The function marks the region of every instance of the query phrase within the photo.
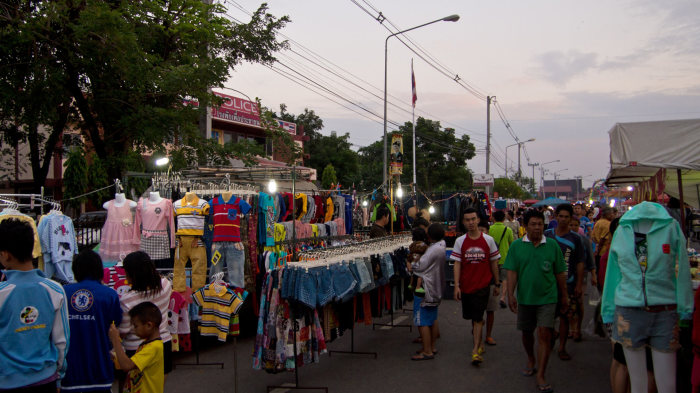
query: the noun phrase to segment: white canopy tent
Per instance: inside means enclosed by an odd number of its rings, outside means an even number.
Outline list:
[[[618,123],[609,131],[610,139],[610,157],[611,169],[606,180],[606,185],[611,186],[635,185],[648,180],[659,172],[659,169],[666,169],[664,192],[696,208],[700,208],[700,119],[690,119],[628,123]]]

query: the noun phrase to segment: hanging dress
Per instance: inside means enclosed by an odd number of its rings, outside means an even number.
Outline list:
[[[108,205],[106,222],[101,231],[100,255],[104,261],[116,261],[121,260],[130,253],[139,250],[139,230],[135,227],[129,199],[121,206],[116,206],[114,200],[110,200]]]

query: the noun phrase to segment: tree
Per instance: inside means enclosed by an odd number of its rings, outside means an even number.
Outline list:
[[[309,136],[310,139],[320,136],[320,130],[324,128],[323,121],[319,116],[315,114],[314,110],[304,109],[304,112],[296,116],[287,112],[287,106],[283,102],[280,106],[280,114],[278,118],[285,121],[293,122],[302,127],[304,131],[304,135]]]
[[[14,149],[21,143],[28,143],[30,164],[35,191],[38,191],[45,183],[54,151],[61,141],[61,135],[74,113],[66,83],[67,75],[56,58],[56,48],[52,45],[46,32],[48,15],[54,2],[46,1],[28,1],[24,2],[3,2],[0,12],[0,90],[0,145],[4,145],[3,155],[14,155]]]
[[[277,18],[267,12],[267,5],[263,3],[246,24],[236,24],[225,17],[225,6],[196,0],[130,1],[108,1],[36,0],[0,10],[2,17],[2,49],[17,54],[29,52],[34,45],[43,49],[47,59],[27,56],[6,60],[10,64],[20,64],[39,75],[46,68],[46,78],[60,79],[62,86],[44,100],[58,108],[65,102],[80,115],[76,124],[105,166],[110,178],[120,177],[125,167],[127,152],[152,150],[172,142],[175,149],[185,151],[180,156],[190,160],[208,161],[211,148],[197,130],[197,120],[203,107],[220,104],[221,100],[207,90],[211,87],[223,86],[232,68],[244,61],[271,64],[275,59],[272,53],[286,47],[286,41],[276,41],[277,33],[289,21],[287,17]],[[33,89],[24,90],[20,81],[32,80],[31,76],[13,78],[2,84],[2,89],[16,93],[22,103],[29,102]],[[254,154],[243,144],[214,152],[239,158]],[[23,124],[53,124],[40,116],[28,114],[25,122],[14,121],[15,128],[23,128]],[[4,40],[18,32],[24,33],[20,38]],[[198,106],[184,104],[197,100]]]
[[[454,129],[448,128],[442,129],[439,122],[419,117],[416,123],[416,144],[417,188],[424,191],[465,190],[470,188],[472,184],[472,178],[471,173],[467,166],[467,161],[475,156],[475,148],[468,135],[456,136]],[[362,169],[362,178],[373,182],[366,188],[377,187],[383,180],[383,139],[359,150]],[[410,121],[405,123],[398,130],[403,136],[403,173],[400,177],[402,184],[412,184],[412,129]]]
[[[81,147],[70,150],[65,164],[66,168],[63,179],[66,190],[64,194],[64,199],[69,200],[68,205],[76,209],[80,204],[86,200],[86,196],[80,196],[87,192],[88,185],[87,168],[87,163],[84,152]]]
[[[528,198],[528,194],[513,180],[505,178],[495,178],[494,181],[494,187],[493,189],[494,193],[498,193],[499,197],[507,198],[524,199]]]
[[[100,206],[110,198],[110,189],[99,190],[110,185],[110,183],[106,169],[101,160],[94,153],[89,156],[91,162],[88,167],[87,176],[87,186],[91,191],[95,191],[94,193],[89,195],[88,198],[95,207]]]
[[[335,170],[332,164],[328,164],[324,169],[322,175],[322,187],[327,190],[330,189],[333,185],[337,184],[337,179]]]
[[[306,162],[306,165],[319,171],[323,168],[330,164],[334,167],[337,174],[337,178],[340,183],[345,186],[349,186],[353,184],[358,185],[361,179],[360,174],[359,158],[357,153],[351,149],[352,144],[349,141],[349,132],[339,137],[335,131],[329,136],[319,134],[308,142],[309,153],[310,157]]]

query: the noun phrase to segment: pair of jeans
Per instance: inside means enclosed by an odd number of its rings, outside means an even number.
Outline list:
[[[240,243],[229,242],[214,242],[212,246],[212,263],[210,271],[210,275],[221,272],[226,270],[226,280],[231,286],[241,288],[245,286],[244,278],[245,253],[241,246],[240,250],[235,247]],[[217,263],[213,263],[217,252],[221,255]]]
[[[372,282],[371,275],[363,258],[356,258],[353,265],[357,272],[357,276],[359,280],[357,292],[364,292],[371,286]]]

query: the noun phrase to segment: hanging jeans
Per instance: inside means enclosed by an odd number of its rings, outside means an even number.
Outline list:
[[[226,268],[227,275],[226,280],[232,287],[243,288],[245,284],[244,278],[245,253],[241,243],[229,242],[214,242],[212,246],[212,263],[210,271],[210,276],[216,273],[221,272]],[[218,251],[221,256],[215,265],[213,261]]]
[[[174,264],[173,290],[177,292],[184,292],[186,289],[186,281],[185,266],[189,258],[192,268],[192,282],[191,289],[195,291],[205,286],[206,282],[206,271],[207,267],[205,246],[199,236],[183,236],[177,236],[177,245]]]

